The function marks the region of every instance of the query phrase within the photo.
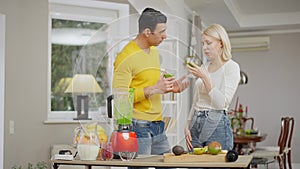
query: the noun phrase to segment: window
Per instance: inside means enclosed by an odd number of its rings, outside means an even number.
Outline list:
[[[94,1],[88,1],[50,0],[49,4],[50,8],[49,31],[49,82],[48,121],[67,121],[72,120],[77,114],[74,108],[73,98],[72,94],[65,92],[74,74],[78,73],[85,74],[91,74],[95,76],[97,82],[104,91],[100,94],[90,94],[93,99],[89,99],[89,111],[92,116],[95,111],[94,117],[105,108],[105,101],[110,91],[110,82],[109,75],[111,67],[111,60],[107,51],[109,47],[111,39],[114,38],[112,31],[120,31],[116,29],[108,28],[108,25],[121,16],[125,16],[129,15],[129,8],[128,4],[124,4]]]

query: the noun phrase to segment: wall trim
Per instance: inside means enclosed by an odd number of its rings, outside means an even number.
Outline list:
[[[228,32],[228,34],[230,37],[243,36],[257,36],[264,35],[281,34],[298,33],[300,33],[300,29],[282,29],[280,30],[268,30],[258,31],[254,31],[238,32]]]

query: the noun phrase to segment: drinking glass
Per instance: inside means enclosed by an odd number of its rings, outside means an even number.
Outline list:
[[[113,152],[112,143],[110,142],[104,142],[106,143],[101,143],[101,148],[100,152],[101,150],[100,160],[104,161],[108,161],[113,159]]]
[[[186,60],[186,64],[193,63],[199,66],[200,67],[202,63],[201,59],[195,56],[191,57],[188,57]],[[190,78],[194,78],[196,77],[187,70],[188,72],[188,76],[186,76]]]

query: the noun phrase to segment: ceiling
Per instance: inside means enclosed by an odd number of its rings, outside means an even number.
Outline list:
[[[184,0],[185,4],[194,12],[198,14],[202,19],[204,26],[213,23],[218,23],[222,25],[226,28],[228,32],[242,33],[243,32],[258,32],[281,33],[296,32],[300,32],[300,0]]]
[[[163,1],[159,0],[101,0],[120,3],[128,3],[130,6],[130,13],[136,13],[142,9],[147,5],[162,8],[163,5],[168,4],[172,6],[176,3],[180,4],[181,1],[183,1],[186,5],[186,9],[191,10],[191,13],[196,14],[200,16],[204,27],[210,24],[215,23],[222,24],[231,35],[248,35],[286,33],[291,33],[300,32],[300,0],[166,0]],[[164,7],[164,11],[170,9]]]

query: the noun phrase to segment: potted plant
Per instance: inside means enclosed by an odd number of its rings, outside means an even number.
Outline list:
[[[38,162],[35,166],[31,163],[28,163],[27,168],[28,169],[47,169],[48,167],[47,168],[47,163],[43,161],[42,162]],[[24,167],[17,165],[15,165],[11,168],[14,169],[26,169],[26,167]]]

